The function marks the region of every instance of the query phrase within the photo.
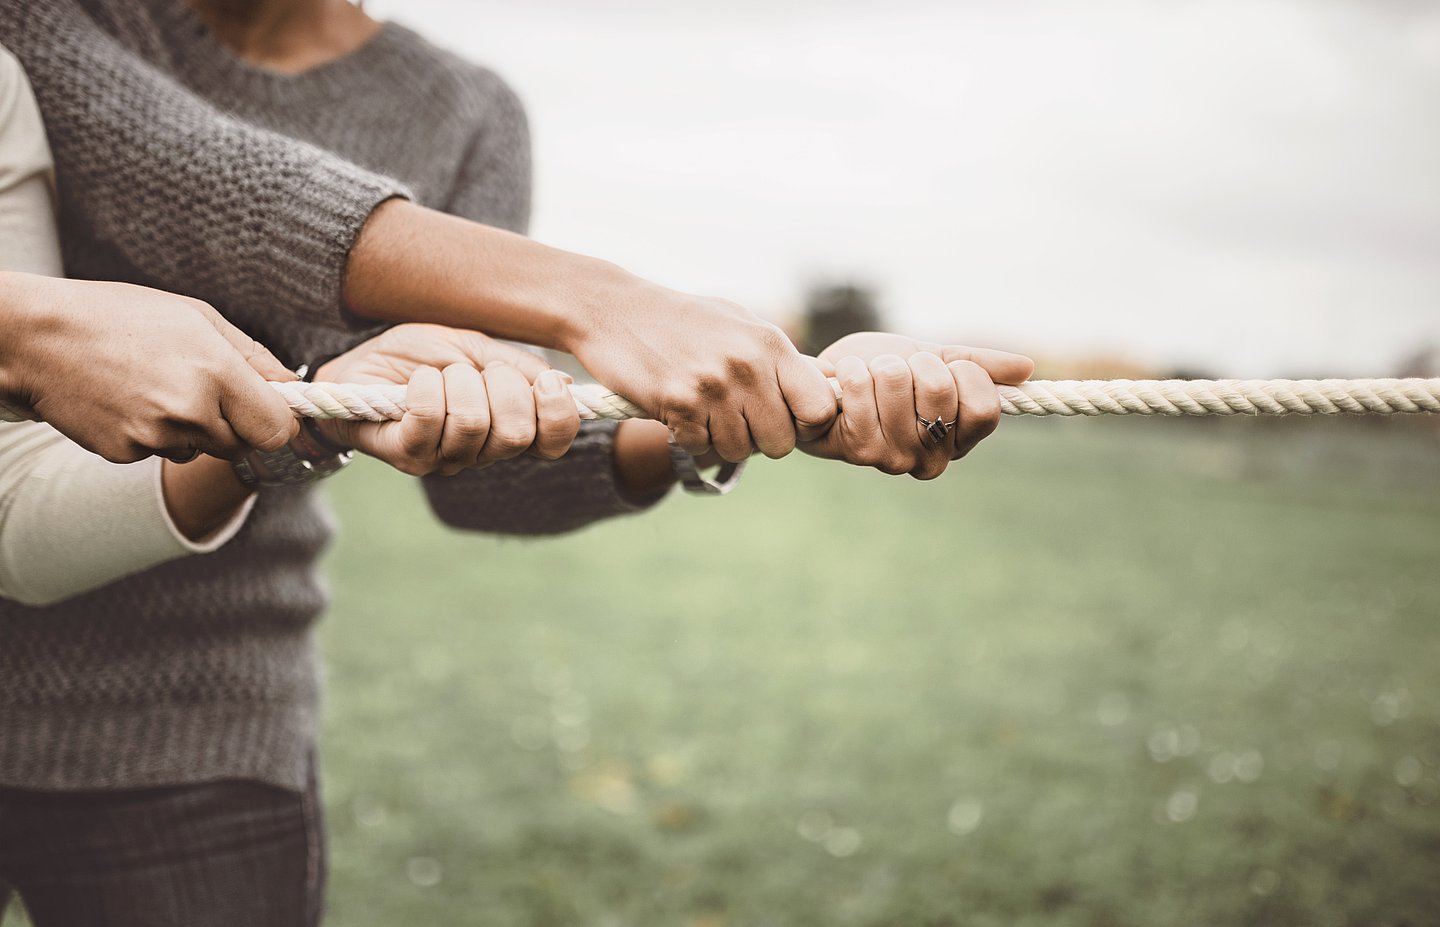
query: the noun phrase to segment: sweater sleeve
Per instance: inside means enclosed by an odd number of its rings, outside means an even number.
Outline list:
[[[585,422],[571,450],[557,462],[521,457],[450,477],[432,476],[423,479],[428,500],[438,519],[453,528],[499,533],[536,535],[569,532],[601,519],[647,510],[664,495],[640,502],[629,498],[618,487],[614,465],[614,422]],[[474,90],[483,116],[445,211],[457,216],[523,233],[528,225],[530,209],[531,167],[529,135],[523,106],[512,90],[493,73],[475,68]]]
[[[0,423],[0,595],[28,605],[48,605],[185,555],[211,552],[230,540],[245,522],[254,503],[253,495],[220,530],[199,544],[187,540],[168,516],[161,481],[163,462],[157,458],[126,465],[113,464],[82,449],[48,425],[36,422]]]
[[[345,331],[350,323],[340,310],[342,280],[348,253],[370,213],[387,198],[409,195],[403,186],[310,145],[228,118],[106,32],[73,0],[26,0],[0,3],[0,40],[21,60],[35,89],[55,157],[63,221],[82,221],[94,236],[116,249],[154,285],[220,304],[267,305],[277,312],[301,315]]]
[[[199,545],[187,540],[169,517],[160,480],[162,464],[157,458],[127,466],[112,464],[74,444],[49,425],[37,422],[0,423],[0,596],[31,605],[49,604],[172,559],[213,550],[229,540],[245,521],[254,499],[242,506],[221,530]],[[0,47],[0,243],[0,270],[59,276],[60,259],[49,189],[51,162],[38,112],[19,64]]]
[[[25,75],[18,62],[7,50],[0,46],[0,242],[4,243],[0,258],[0,268],[53,276],[61,275],[61,263],[53,200],[53,164],[42,123]]]

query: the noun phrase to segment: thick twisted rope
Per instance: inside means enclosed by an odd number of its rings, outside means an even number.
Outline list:
[[[1440,413],[1440,379],[1404,379],[1248,380],[1085,380],[1031,381],[1019,387],[999,386],[1002,413],[1009,415],[1049,416],[1142,415],[1189,416],[1228,415],[1300,415]],[[299,416],[384,421],[403,417],[405,386],[290,382],[272,384]],[[570,388],[582,420],[646,418],[639,406],[599,385],[575,385]],[[832,379],[832,386],[839,395],[839,385]]]
[[[1187,416],[1234,415],[1303,415],[1440,413],[1440,378],[1402,379],[1250,380],[1033,380],[1019,387],[999,386],[1002,412],[1007,415],[1051,416],[1142,415]],[[405,414],[405,386],[295,382],[271,382],[298,416],[320,419],[397,420]],[[574,385],[570,388],[582,420],[644,418],[644,411],[625,398],[599,385]],[[17,421],[23,418],[0,404],[0,421]],[[839,397],[839,384],[832,379],[831,386]]]

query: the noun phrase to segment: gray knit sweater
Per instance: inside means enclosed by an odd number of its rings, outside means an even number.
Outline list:
[[[66,269],[74,277],[133,281],[205,299],[282,356],[297,360],[342,350],[367,335],[340,308],[339,287],[346,255],[368,214],[388,197],[400,196],[486,223],[521,231],[529,210],[528,138],[522,109],[502,81],[391,23],[355,53],[294,78],[245,65],[216,42],[181,0],[0,0],[0,40],[22,60],[34,86],[55,153]],[[0,786],[97,790],[244,777],[300,789],[317,729],[318,681],[311,627],[326,603],[315,562],[334,529],[321,501],[311,489],[266,490],[239,536],[215,554],[174,562],[46,609],[0,602]],[[568,456],[557,463],[525,459],[426,484],[435,513],[454,526],[529,534],[553,533],[638,508],[620,495],[613,480],[611,428],[587,426]]]

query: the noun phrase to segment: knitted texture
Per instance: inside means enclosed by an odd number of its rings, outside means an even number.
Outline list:
[[[295,362],[342,350],[365,336],[340,310],[340,276],[349,249],[369,212],[388,196],[409,195],[427,205],[519,231],[529,214],[528,144],[522,109],[503,82],[391,24],[353,54],[294,78],[244,65],[219,46],[180,0],[6,0],[0,4],[0,40],[20,58],[32,78],[56,157],[67,269],[73,276],[138,282],[204,298],[280,355]],[[54,606],[36,609],[0,601],[0,784],[36,788],[116,788],[242,777],[301,789],[316,730],[318,687],[311,628],[326,601],[315,561],[334,529],[316,493],[309,489],[266,490],[237,538],[215,553],[171,563]],[[637,508],[618,495],[611,466],[613,424],[589,425],[564,463],[518,460],[436,483],[431,496],[451,524],[522,533],[557,531]]]

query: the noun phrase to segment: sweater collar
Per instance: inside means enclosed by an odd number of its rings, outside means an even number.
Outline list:
[[[148,0],[165,43],[179,70],[196,86],[226,97],[283,106],[302,106],[328,101],[354,93],[375,75],[377,66],[385,61],[406,30],[393,23],[383,21],[378,31],[354,51],[297,74],[280,73],[245,61],[220,42],[184,0]]]

